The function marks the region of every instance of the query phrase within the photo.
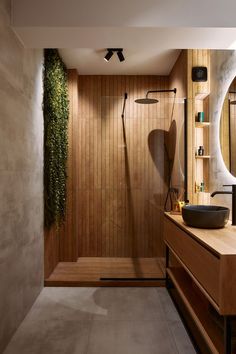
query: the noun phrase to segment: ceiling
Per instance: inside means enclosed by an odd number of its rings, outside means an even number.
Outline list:
[[[79,49],[61,49],[60,54],[64,62],[68,68],[73,68],[77,69],[78,73],[82,75],[153,75],[151,74],[160,75],[168,75],[176,60],[179,54],[180,50],[163,50],[158,48],[155,50],[150,50],[146,51],[131,49],[124,49],[124,55],[126,59],[124,62],[120,62],[115,53],[108,63],[103,58],[107,51],[103,49],[99,50],[88,48],[81,48]]]
[[[181,49],[205,49],[223,49],[236,48],[236,38],[235,17],[236,7],[235,0],[200,0],[196,1],[190,0],[128,0],[98,0],[66,0],[12,0],[12,26],[17,35],[25,46],[31,48],[61,48],[60,53],[68,68],[76,68],[80,74],[152,74],[165,75],[169,73]],[[115,55],[107,64],[103,59],[108,47],[119,47],[124,48],[125,62],[120,63]]]

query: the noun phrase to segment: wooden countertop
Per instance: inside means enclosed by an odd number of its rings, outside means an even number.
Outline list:
[[[208,248],[212,250],[215,253],[219,255],[236,255],[236,226],[232,226],[230,221],[225,228],[219,229],[200,229],[187,226],[184,222],[181,215],[173,215],[166,211],[165,215],[168,219],[172,220],[175,224],[189,234],[199,242],[204,244]]]

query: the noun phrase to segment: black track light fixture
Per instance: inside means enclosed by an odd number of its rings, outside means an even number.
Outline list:
[[[113,51],[109,49],[108,50],[108,51],[104,58],[104,60],[108,62],[111,58],[113,55]]]
[[[123,49],[122,49],[118,51],[117,50],[117,55],[121,63],[122,62],[125,60],[123,53]]]
[[[107,53],[104,58],[104,60],[108,62],[111,58],[113,56],[114,52],[116,52],[120,62],[122,62],[126,59],[125,58],[123,54],[123,48],[107,48]]]

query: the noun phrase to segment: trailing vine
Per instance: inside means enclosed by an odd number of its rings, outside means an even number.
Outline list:
[[[64,220],[66,208],[66,186],[67,174],[66,170],[68,147],[68,128],[69,106],[67,80],[67,74],[65,66],[60,57],[57,49],[45,49],[44,56],[44,93],[43,102],[44,124],[44,216],[45,226],[48,228],[55,223],[58,225]]]

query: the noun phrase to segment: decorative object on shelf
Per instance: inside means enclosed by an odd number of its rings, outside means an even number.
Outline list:
[[[200,192],[204,192],[205,190],[205,186],[204,182],[201,182],[200,187]]]
[[[198,119],[197,121],[200,122],[204,122],[204,112],[198,112],[197,120]]]
[[[200,186],[196,181],[195,183],[195,191],[196,193],[200,192]]]
[[[200,66],[202,67],[193,67],[192,70],[192,81],[195,82],[206,82],[208,78],[207,69],[207,67],[206,67]]]
[[[68,128],[69,106],[67,80],[67,71],[56,49],[46,49],[44,53],[44,93],[43,102],[44,124],[44,215],[45,227],[50,228],[55,222],[58,226],[64,220],[66,207],[66,184],[67,174],[66,170],[68,147]]]
[[[203,146],[199,146],[198,151],[198,156],[204,156],[204,147]]]

